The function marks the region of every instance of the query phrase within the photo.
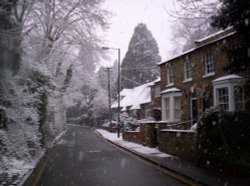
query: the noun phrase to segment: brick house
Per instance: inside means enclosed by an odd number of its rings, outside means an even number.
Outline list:
[[[228,63],[227,57],[223,51],[225,47],[232,47],[238,44],[237,33],[231,29],[227,29],[195,42],[196,47],[179,55],[159,64],[161,75],[161,94],[162,116],[162,121],[165,121],[169,123],[176,123],[189,122],[193,125],[200,118],[206,109],[214,106],[218,106],[226,110],[230,111],[250,109],[250,105],[248,99],[250,96],[247,74],[231,74],[224,70]]]
[[[153,84],[149,85],[151,89],[151,105],[152,113],[152,117],[157,121],[161,120],[161,96],[160,92],[161,92],[160,82],[160,78],[159,78],[153,82],[151,83]]]

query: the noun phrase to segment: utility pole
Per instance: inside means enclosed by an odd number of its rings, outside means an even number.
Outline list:
[[[120,95],[121,83],[120,72],[121,74],[120,69],[120,48],[117,48],[118,52],[118,118],[117,129],[117,133],[119,139],[120,136]]]
[[[109,112],[109,127],[111,128],[112,127],[111,114],[111,98],[110,83],[110,68],[107,68],[108,82],[108,98]]]
[[[117,112],[118,116],[117,121],[117,136],[119,139],[120,135],[120,126],[121,128],[120,123],[120,87],[121,89],[120,82],[120,58],[121,56],[120,55],[121,51],[120,48],[103,47],[102,47],[103,50],[117,50],[118,54],[118,88],[117,86],[118,92],[118,105]]]

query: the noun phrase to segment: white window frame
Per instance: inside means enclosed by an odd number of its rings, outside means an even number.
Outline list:
[[[245,103],[244,86],[245,81],[242,77],[241,79],[230,79],[217,82],[213,82],[213,86],[214,102],[214,106],[219,106],[220,104],[218,96],[218,89],[227,88],[228,90],[228,111],[236,111],[236,107],[235,106],[236,102],[235,97],[235,87],[241,87],[243,88],[242,92],[243,94],[243,98],[242,102],[243,106],[242,110],[246,109],[245,108]]]
[[[174,111],[174,120],[177,121],[175,120],[180,121],[181,119],[181,97],[179,96],[174,96],[173,100],[174,98],[174,109],[173,107]],[[176,100],[180,101],[178,103],[177,105],[176,102],[177,104]]]
[[[229,88],[227,87],[220,87],[216,88],[216,99],[217,105],[223,109],[223,110],[228,111],[229,109]]]
[[[245,91],[243,86],[234,86],[234,90],[232,91],[234,91],[234,104],[235,110],[245,110],[245,98],[246,100],[245,95]],[[241,96],[236,95],[235,93],[237,88],[240,88]],[[236,104],[241,105],[241,108],[236,106]],[[236,98],[241,98],[237,100],[238,99],[235,99]]]
[[[166,120],[170,120],[170,112],[171,108],[170,105],[170,97],[166,97],[165,99],[164,97],[164,103],[165,107],[164,112],[165,110],[164,114],[165,112],[165,118]]]
[[[210,52],[209,52],[204,55],[203,56],[203,61],[205,68],[205,70],[203,78],[208,77],[215,75],[215,68],[214,57],[214,53]]]
[[[192,62],[188,59],[184,61],[184,82],[183,80],[184,84],[186,82],[192,81]]]
[[[179,122],[181,119],[181,100],[180,101],[180,108],[178,108],[178,110],[180,113],[180,117],[176,118],[175,111],[176,113],[175,102],[175,98],[179,98],[181,99],[182,94],[182,93],[178,91],[179,92],[174,92],[166,93],[162,95],[162,119],[163,121],[172,122]],[[169,101],[169,116],[167,113],[168,108],[167,107],[166,102],[167,98]]]
[[[173,66],[170,62],[167,66],[167,86],[172,86],[174,83],[173,70]]]

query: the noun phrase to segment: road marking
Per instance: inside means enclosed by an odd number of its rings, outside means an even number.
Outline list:
[[[54,153],[54,149],[56,148],[56,144],[53,148],[52,150],[51,148],[51,152],[48,152],[48,154],[41,167],[38,171],[38,173],[35,173],[34,177],[35,176],[34,182],[33,180],[32,182],[32,186],[37,186],[43,175],[45,169],[48,163],[51,158],[53,153]]]
[[[190,186],[197,186],[197,184],[193,181],[178,174],[160,166],[153,163],[143,158],[138,155],[137,155],[130,151],[123,148],[104,138],[98,133],[98,136],[104,141],[110,144],[116,148],[127,154],[137,160],[147,165],[148,166],[153,168],[181,182]]]
[[[100,150],[92,150],[88,151],[88,153],[98,153],[102,151]]]

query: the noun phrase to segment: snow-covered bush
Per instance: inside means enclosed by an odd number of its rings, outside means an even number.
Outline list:
[[[6,127],[0,130],[0,167],[4,169],[8,166],[5,162],[1,160],[6,159],[21,159],[26,162],[29,162],[37,158],[41,152],[41,146],[40,142],[41,138],[41,134],[39,130],[39,117],[36,109],[34,109],[34,103],[37,102],[37,95],[31,92],[27,85],[26,77],[17,75],[13,77],[10,72],[6,71],[4,75],[4,81],[1,81],[1,91],[0,101],[1,109],[5,114],[5,123]]]
[[[136,130],[136,129],[138,126],[137,120],[135,118],[131,117],[125,112],[123,113],[121,113],[120,116],[121,125],[123,125],[125,131],[128,130],[134,130],[132,131]]]

